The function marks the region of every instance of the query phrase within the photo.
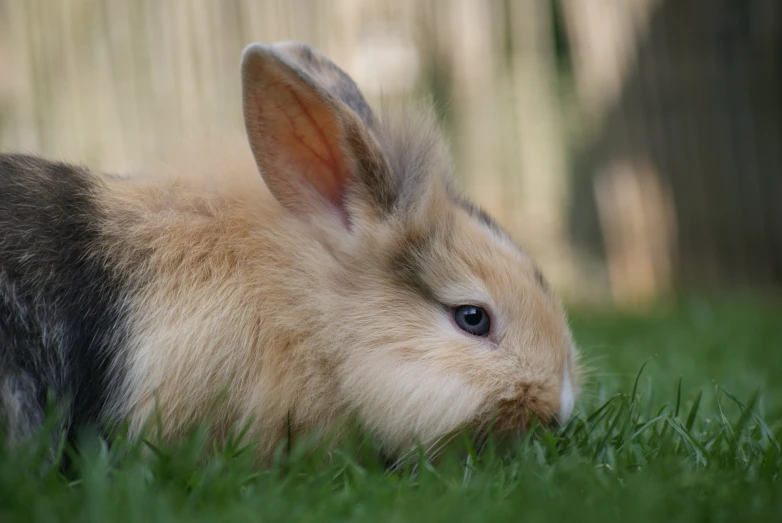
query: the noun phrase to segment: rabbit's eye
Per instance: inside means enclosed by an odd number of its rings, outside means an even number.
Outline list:
[[[488,335],[490,330],[490,319],[488,313],[481,307],[470,305],[464,305],[455,308],[453,313],[455,322],[459,328],[473,335],[484,337]]]

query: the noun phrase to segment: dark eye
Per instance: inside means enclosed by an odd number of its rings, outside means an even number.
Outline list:
[[[488,313],[481,307],[470,305],[465,305],[454,308],[454,319],[458,327],[467,332],[474,335],[484,337],[488,335],[490,330],[490,319]]]

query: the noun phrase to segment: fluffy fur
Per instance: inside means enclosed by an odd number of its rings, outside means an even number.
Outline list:
[[[451,185],[449,159],[428,111],[376,118],[349,77],[320,54],[301,44],[247,47],[242,60],[245,117],[251,149],[226,156],[202,154],[161,174],[120,179],[26,157],[0,156],[0,401],[8,430],[21,436],[40,422],[44,390],[53,390],[60,401],[67,403],[71,421],[128,420],[137,434],[154,414],[164,437],[175,438],[195,423],[208,423],[219,438],[235,423],[247,423],[262,440],[259,457],[266,458],[289,430],[337,429],[351,419],[374,432],[390,454],[400,454],[416,442],[428,444],[466,427],[484,429],[491,423],[500,434],[518,435],[533,416],[545,422],[568,417],[580,382],[579,365],[563,311],[530,257],[487,215],[463,198]],[[451,308],[466,304],[483,305],[493,317],[490,337],[480,338],[463,332],[453,323]]]

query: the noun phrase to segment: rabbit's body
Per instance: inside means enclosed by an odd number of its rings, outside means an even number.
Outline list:
[[[172,433],[202,418],[212,402],[220,402],[220,415],[234,420],[253,415],[267,428],[280,429],[290,413],[294,422],[300,415],[327,419],[340,409],[331,383],[320,383],[323,372],[332,364],[322,351],[313,352],[306,342],[328,305],[331,270],[328,253],[308,234],[306,226],[275,203],[257,176],[244,185],[236,179],[233,191],[219,192],[186,179],[115,179],[70,166],[24,156],[1,155],[0,160],[0,227],[4,233],[0,255],[2,409],[22,435],[42,420],[49,388],[60,398],[73,398],[67,412],[76,424],[103,416],[118,420],[130,416],[139,428],[156,404]],[[241,402],[253,402],[261,408],[246,413]]]
[[[415,441],[430,442],[463,428],[490,424],[505,433],[519,432],[533,415],[542,420],[569,416],[578,382],[577,361],[563,312],[529,257],[485,214],[457,194],[448,183],[449,166],[441,142],[426,118],[377,121],[352,83],[335,66],[306,47],[250,47],[244,58],[245,113],[252,150],[269,188],[248,168],[175,170],[172,176],[117,178],[28,157],[0,155],[0,411],[13,438],[21,438],[41,423],[48,389],[66,407],[68,427],[99,420],[128,421],[137,433],[153,414],[159,417],[164,436],[175,437],[194,423],[208,422],[218,437],[234,424],[247,422],[264,440],[259,452],[266,457],[286,433],[338,427],[337,422],[354,419],[375,432],[388,451],[400,452]],[[475,335],[452,312],[465,304],[485,310],[492,328]]]

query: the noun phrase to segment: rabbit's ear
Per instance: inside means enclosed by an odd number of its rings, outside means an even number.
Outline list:
[[[273,47],[261,44],[252,44],[245,49],[242,60],[243,110],[249,141],[259,170],[274,196],[286,207],[307,218],[318,220],[326,213],[338,215],[349,229],[354,212],[369,212],[376,215],[391,209],[395,201],[394,189],[388,164],[379,147],[358,115],[286,56]]]
[[[326,56],[304,43],[291,41],[277,43],[273,45],[274,50],[279,52],[314,79],[318,84],[334,96],[338,98],[351,108],[362,120],[367,127],[371,129],[375,126],[375,116],[355,82],[340,68]]]

